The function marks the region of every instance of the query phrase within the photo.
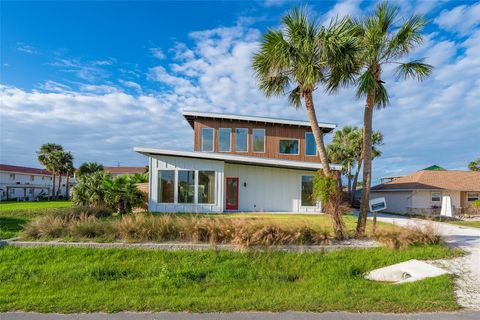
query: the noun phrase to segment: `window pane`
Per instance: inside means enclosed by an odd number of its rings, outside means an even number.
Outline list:
[[[248,135],[248,129],[244,128],[236,128],[235,131],[235,150],[238,152],[247,152],[247,147],[248,143],[247,139]]]
[[[219,129],[218,144],[218,151],[221,152],[230,152],[231,150],[230,144],[231,142],[231,129],[229,128],[221,128]]]
[[[313,134],[314,133],[308,132],[306,133],[305,142],[305,154],[311,156],[315,156],[317,155],[316,144]]]
[[[279,143],[279,153],[282,154],[298,154],[298,140],[280,140]]]
[[[441,193],[439,192],[432,192],[431,195],[431,201],[441,201]]]
[[[212,152],[213,150],[213,128],[202,128],[201,143],[201,147],[202,151],[207,151]]]
[[[313,176],[302,176],[301,197],[301,206],[314,206],[316,205],[316,201],[312,199],[313,185]]]
[[[471,192],[467,194],[467,201],[471,202],[475,201],[479,199],[479,193]]]
[[[198,182],[198,203],[207,204],[211,204],[215,203],[215,171],[199,171]]]
[[[158,172],[158,203],[174,203],[174,189],[175,171],[171,170],[163,170]]]
[[[183,171],[178,171],[178,203],[194,203],[195,183],[195,171],[185,171],[181,170]]]
[[[265,152],[265,129],[253,129],[252,134],[253,148],[253,152]]]

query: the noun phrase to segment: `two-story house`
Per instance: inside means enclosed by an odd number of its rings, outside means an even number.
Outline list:
[[[304,121],[200,112],[182,112],[194,132],[194,151],[177,151],[146,148],[135,148],[134,150],[149,157],[149,210],[153,212],[223,212],[227,211],[288,212],[322,212],[321,204],[311,198],[314,174],[321,166],[316,146],[309,122]],[[324,133],[332,132],[337,125],[326,123],[319,123]],[[331,164],[331,169],[340,170],[341,166]]]

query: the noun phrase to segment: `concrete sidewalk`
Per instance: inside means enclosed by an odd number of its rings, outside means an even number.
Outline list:
[[[386,319],[399,320],[476,320],[480,319],[480,312],[450,312],[428,313],[404,314],[364,313],[333,312],[319,313],[293,312],[272,313],[266,312],[245,312],[223,313],[178,313],[170,312],[148,313],[141,313],[125,312],[110,314],[101,313],[83,314],[70,314],[66,315],[54,314],[20,313],[6,313],[0,314],[0,320],[382,320]]]

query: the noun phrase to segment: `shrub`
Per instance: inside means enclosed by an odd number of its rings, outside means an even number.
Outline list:
[[[405,228],[400,231],[382,232],[376,234],[377,239],[391,249],[406,248],[410,246],[419,245],[432,245],[441,243],[441,238],[437,231],[433,227],[433,226],[429,224],[423,227],[420,226]]]
[[[60,238],[64,237],[68,235],[68,219],[65,217],[49,215],[47,216],[40,217],[35,220],[28,223],[24,228],[22,232],[22,236],[26,238],[33,239],[49,239]]]
[[[97,219],[95,216],[81,215],[78,220],[74,220],[70,221],[69,228],[69,235],[74,238],[86,238],[91,239],[98,238],[102,238],[106,237],[113,238],[111,224],[105,223],[102,221]]]

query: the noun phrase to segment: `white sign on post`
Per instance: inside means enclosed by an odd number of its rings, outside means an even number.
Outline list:
[[[376,212],[381,211],[387,209],[385,197],[381,197],[379,198],[373,199],[369,201],[369,205],[371,213],[372,212]]]
[[[443,216],[452,217],[453,215],[453,210],[451,198],[450,196],[443,196],[442,199],[441,213],[439,213]]]

